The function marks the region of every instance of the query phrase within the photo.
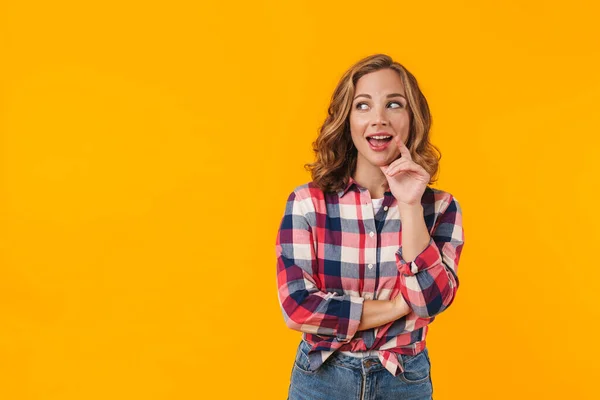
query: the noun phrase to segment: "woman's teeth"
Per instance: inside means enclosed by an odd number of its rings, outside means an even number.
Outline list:
[[[385,145],[390,141],[392,137],[390,136],[383,135],[381,136],[372,136],[367,138],[367,139],[372,146],[376,147],[380,147]]]
[[[369,137],[371,138],[383,140],[384,139],[388,139],[392,137],[390,136],[371,136],[373,137]]]

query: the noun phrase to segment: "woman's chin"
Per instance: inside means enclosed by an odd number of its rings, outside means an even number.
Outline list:
[[[389,153],[385,152],[388,154],[383,153],[379,154],[370,154],[361,156],[365,162],[366,161],[373,166],[378,168],[387,166],[395,160],[394,154]]]
[[[375,157],[370,160],[370,162],[373,166],[380,167],[384,167],[388,165],[392,162],[394,161],[394,159],[388,156],[389,157]]]

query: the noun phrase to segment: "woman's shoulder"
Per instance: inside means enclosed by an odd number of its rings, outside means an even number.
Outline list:
[[[321,200],[325,198],[325,193],[318,187],[314,181],[310,181],[296,186],[290,194],[290,197],[300,200],[310,199],[317,200]]]
[[[448,191],[438,188],[427,186],[423,196],[423,204],[431,206],[436,212],[442,212],[450,206],[459,207],[458,202],[452,193]]]
[[[427,195],[432,198],[439,199],[448,198],[452,198],[453,196],[451,192],[442,189],[429,186],[427,186],[425,193],[425,195]]]

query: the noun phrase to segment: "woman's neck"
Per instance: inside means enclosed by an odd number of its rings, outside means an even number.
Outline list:
[[[379,167],[371,164],[366,160],[359,156],[357,162],[355,171],[352,178],[361,186],[367,189],[373,199],[385,197],[383,196],[388,187],[387,179]]]

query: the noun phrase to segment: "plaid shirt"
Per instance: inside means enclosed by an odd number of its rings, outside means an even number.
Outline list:
[[[429,324],[453,302],[458,286],[457,268],[464,241],[461,208],[452,194],[427,186],[421,200],[426,225],[431,236],[429,245],[409,264],[402,257],[401,222],[396,200],[390,191],[386,191],[381,209],[374,215],[370,193],[351,178],[346,188],[336,193],[324,193],[312,182],[299,186],[290,194],[276,240],[278,298],[285,321],[289,328],[303,332],[303,339],[311,345],[309,356],[311,369],[315,370],[335,351],[359,351],[376,350],[380,361],[387,370],[396,377],[404,371],[399,354],[416,355],[424,349]],[[379,327],[358,331],[365,299],[390,300],[401,294],[412,310],[408,315]]]

